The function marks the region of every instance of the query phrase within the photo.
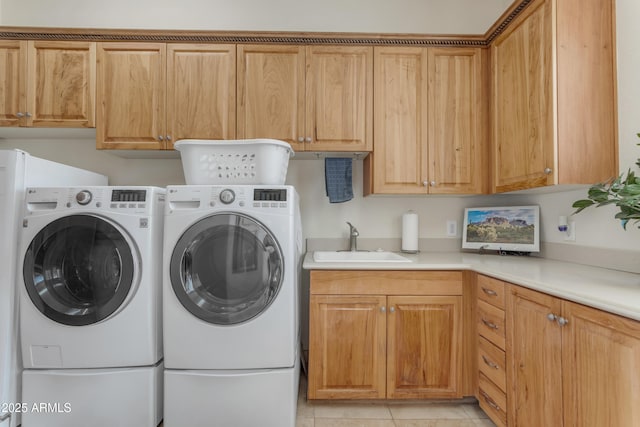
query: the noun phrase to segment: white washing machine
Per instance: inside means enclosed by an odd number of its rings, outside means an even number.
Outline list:
[[[299,376],[299,273],[302,249],[302,238],[297,194],[292,186],[239,185],[235,186],[194,186],[167,186],[163,259],[163,318],[165,369],[165,426],[286,426],[294,426]]]
[[[23,415],[23,426],[156,426],[161,418],[162,333],[161,328],[161,260],[165,189],[151,187],[100,187],[28,188],[20,240],[21,267],[20,282],[20,332],[23,362],[23,401],[29,405],[52,404],[59,410],[28,410]]]
[[[20,425],[21,411],[17,403],[21,402],[21,382],[22,362],[19,349],[18,332],[18,290],[16,284],[16,267],[18,259],[18,240],[26,187],[42,185],[107,185],[108,180],[106,176],[32,156],[24,151],[12,149],[0,151],[0,427],[15,427]]]

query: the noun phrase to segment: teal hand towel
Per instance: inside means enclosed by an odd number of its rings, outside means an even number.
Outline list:
[[[329,198],[330,203],[340,203],[348,201],[353,198],[352,178],[352,158],[325,158],[325,177],[326,193]]]

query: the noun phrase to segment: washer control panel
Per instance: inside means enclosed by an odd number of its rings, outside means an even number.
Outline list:
[[[76,209],[77,210],[98,209],[102,211],[108,211],[132,214],[148,214],[162,208],[164,201],[164,190],[154,187],[131,186],[127,187],[95,186],[88,187],[61,187],[27,188],[26,205],[28,212]]]

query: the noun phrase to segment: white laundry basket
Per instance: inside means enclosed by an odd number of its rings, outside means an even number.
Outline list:
[[[173,146],[180,152],[186,183],[188,185],[246,184],[267,185],[281,185],[285,183],[289,159],[294,153],[289,144],[280,140],[268,139],[224,140],[204,140],[189,139],[177,141]]]

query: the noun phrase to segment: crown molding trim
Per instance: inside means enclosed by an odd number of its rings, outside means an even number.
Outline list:
[[[84,41],[107,42],[149,42],[178,43],[223,43],[256,44],[343,45],[400,46],[467,47],[488,47],[493,40],[503,32],[508,26],[533,0],[522,0],[513,4],[484,35],[445,35],[350,33],[277,32],[220,31],[157,30],[69,28],[25,27],[0,27],[0,40]]]

